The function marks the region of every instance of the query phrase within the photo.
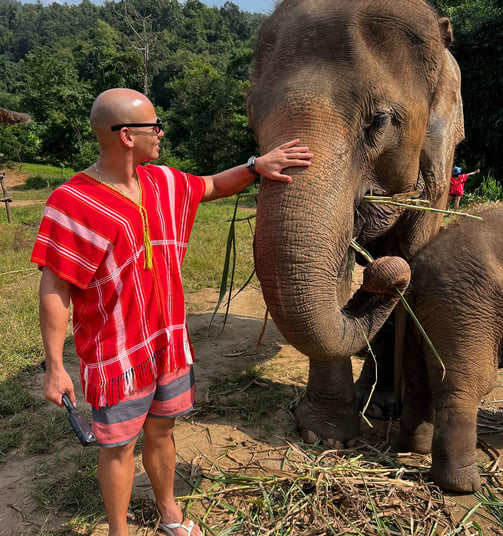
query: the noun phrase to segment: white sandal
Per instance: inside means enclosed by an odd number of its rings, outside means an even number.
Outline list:
[[[190,535],[194,526],[194,523],[191,519],[186,527],[184,524],[182,519],[182,523],[170,523],[166,524],[160,523],[159,525],[159,529],[169,536],[176,536],[172,529],[184,528],[187,532],[187,536],[191,536]]]

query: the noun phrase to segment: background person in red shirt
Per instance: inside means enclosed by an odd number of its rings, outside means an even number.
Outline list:
[[[450,203],[454,198],[454,211],[458,211],[459,207],[460,198],[464,195],[464,186],[468,176],[475,174],[480,172],[480,169],[464,174],[462,172],[462,168],[458,166],[453,167],[452,175],[450,181],[450,188],[448,201],[447,208],[448,211],[450,207]]]

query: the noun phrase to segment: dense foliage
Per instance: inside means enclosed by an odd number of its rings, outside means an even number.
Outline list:
[[[460,66],[462,74],[462,90],[464,106],[466,139],[457,150],[458,161],[467,170],[479,168],[483,171],[478,178],[479,183],[485,173],[493,173],[501,183],[503,174],[502,128],[503,120],[503,57],[501,53],[503,49],[503,0],[438,0],[434,2],[441,13],[449,17],[453,25],[455,41],[451,49]]]
[[[130,87],[148,94],[167,127],[161,161],[183,165],[184,170],[209,173],[241,162],[255,150],[254,140],[247,128],[245,98],[255,35],[263,16],[242,11],[229,1],[220,9],[208,7],[197,0],[135,0],[107,1],[102,7],[85,0],[78,5],[54,4],[43,7],[41,3],[23,4],[15,0],[0,0],[0,106],[30,114],[34,120],[27,126],[0,126],[0,152],[5,159],[31,161],[35,159],[77,168],[88,165],[97,155],[97,147],[89,127],[88,117],[91,104],[97,94],[110,87]]]
[[[117,86],[130,87],[148,94],[156,106],[159,115],[168,126],[160,160],[190,171],[208,173],[239,163],[255,150],[254,140],[247,128],[245,98],[255,38],[264,16],[241,11],[235,4],[228,2],[221,8],[209,8],[198,0],[132,0],[106,1],[102,7],[85,0],[78,5],[54,4],[45,7],[39,2],[25,5],[15,0],[0,0],[0,106],[32,115],[33,121],[25,126],[0,126],[0,154],[4,159],[46,162],[78,168],[88,165],[97,156],[97,147],[89,128],[88,115],[92,100],[102,90]],[[503,155],[501,148],[503,113],[503,93],[500,89],[503,81],[503,15],[503,0],[432,0],[440,14],[451,17],[455,34],[452,50],[462,69],[466,136],[457,153],[457,163],[467,168],[481,167],[482,173],[502,177]]]

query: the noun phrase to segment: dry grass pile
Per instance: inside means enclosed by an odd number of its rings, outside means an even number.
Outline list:
[[[469,520],[475,509],[470,510],[461,521],[456,521],[452,513],[455,503],[444,496],[439,489],[422,479],[429,467],[429,460],[418,455],[409,466],[404,455],[369,453],[369,445],[347,451],[330,450],[289,442],[287,446],[268,450],[268,456],[257,452],[257,458],[244,466],[227,453],[227,468],[203,458],[197,469],[204,478],[191,496],[180,498],[187,502],[187,513],[198,521],[207,534],[222,536],[233,534],[245,536],[381,535],[480,535],[477,524]]]

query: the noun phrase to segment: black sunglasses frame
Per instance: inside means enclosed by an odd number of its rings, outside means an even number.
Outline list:
[[[116,131],[120,130],[125,127],[154,127],[156,132],[154,133],[159,134],[162,129],[163,125],[162,121],[158,118],[156,122],[154,123],[133,123],[119,124],[113,125],[110,127],[111,131]]]

